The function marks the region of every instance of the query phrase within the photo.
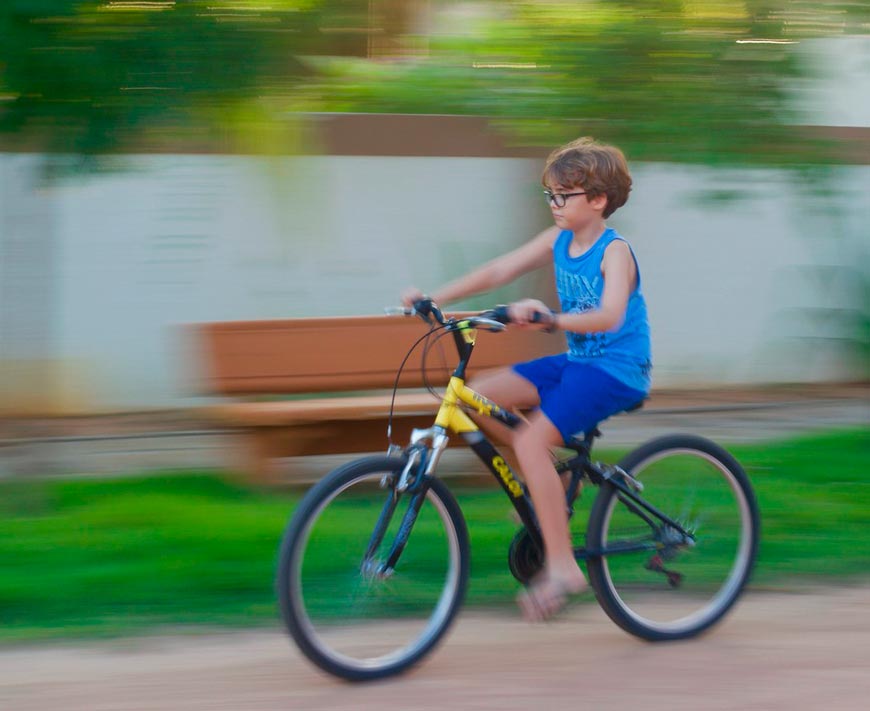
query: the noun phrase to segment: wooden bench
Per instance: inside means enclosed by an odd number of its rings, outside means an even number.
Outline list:
[[[204,409],[205,416],[243,434],[242,456],[237,467],[260,483],[274,482],[278,473],[275,466],[277,458],[320,454],[387,451],[386,429],[392,390],[398,368],[412,344],[428,329],[419,319],[396,316],[363,316],[204,323],[191,326],[197,369],[195,390],[201,394],[224,396],[224,401]],[[559,336],[513,329],[498,333],[479,332],[470,374],[559,351],[565,345]],[[430,426],[439,401],[423,388],[422,344],[405,364],[395,402],[392,439],[397,444],[406,444],[412,428]],[[448,335],[431,348],[427,360],[427,380],[432,386],[444,386],[457,359],[452,337]]]

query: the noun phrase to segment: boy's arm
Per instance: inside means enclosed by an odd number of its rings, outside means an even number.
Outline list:
[[[556,314],[552,325],[556,328],[568,331],[583,333],[614,331],[621,326],[625,318],[629,298],[636,282],[636,265],[630,249],[624,241],[615,240],[606,248],[602,263],[602,272],[604,276],[604,287],[599,308],[578,314],[566,313]]]
[[[433,291],[430,296],[436,304],[443,305],[476,294],[492,290],[511,282],[522,275],[550,263],[552,259],[552,249],[560,230],[555,226],[545,230],[520,247],[487,263],[459,278]],[[422,293],[415,289],[410,289],[403,293],[403,300],[408,306],[417,298],[422,298]]]

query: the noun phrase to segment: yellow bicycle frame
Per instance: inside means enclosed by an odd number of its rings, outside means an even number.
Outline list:
[[[447,386],[443,399],[436,418],[435,425],[458,434],[478,431],[478,427],[459,406],[460,402],[467,405],[482,415],[490,417],[504,415],[505,411],[496,404],[484,397],[467,386],[463,378],[453,374]],[[474,346],[477,330],[471,327],[468,321],[464,321],[457,324],[462,336],[467,343]]]
[[[468,415],[459,406],[460,402],[466,404],[484,415],[491,415],[492,409],[497,405],[488,402],[480,395],[466,385],[463,379],[456,376],[452,376],[445,390],[442,402],[436,417],[435,425],[459,434],[477,431],[478,427]]]

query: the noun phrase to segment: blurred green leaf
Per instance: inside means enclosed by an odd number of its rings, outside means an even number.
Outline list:
[[[586,132],[621,144],[635,160],[784,164],[804,160],[820,148],[796,133],[787,88],[789,80],[811,75],[813,68],[799,63],[794,44],[807,38],[866,33],[869,6],[858,2],[643,0],[635,2],[540,0],[464,3],[432,1],[427,12],[414,15],[413,6],[396,0],[278,0],[267,4],[248,0],[156,0],[146,3],[129,0],[11,0],[0,6],[0,131],[28,148],[89,154],[103,151],[213,148],[247,151],[265,135],[265,152],[293,150],[281,137],[299,111],[332,111],[472,114],[490,117],[513,144],[547,147]]]

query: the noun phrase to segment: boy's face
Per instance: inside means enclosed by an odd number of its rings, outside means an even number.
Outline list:
[[[601,218],[607,202],[607,198],[604,194],[589,198],[582,186],[553,185],[547,184],[548,202],[555,224],[561,229],[574,231],[580,229]]]

